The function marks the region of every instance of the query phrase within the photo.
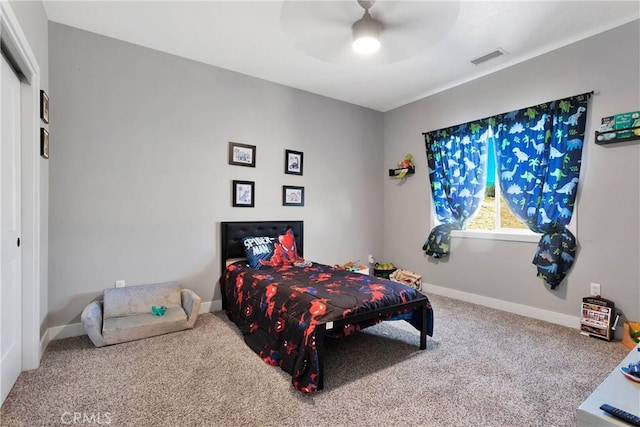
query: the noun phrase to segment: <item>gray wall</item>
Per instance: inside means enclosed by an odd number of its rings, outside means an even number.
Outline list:
[[[391,167],[408,152],[417,157],[417,173],[401,185],[390,179],[384,184],[384,257],[421,274],[427,283],[454,290],[578,317],[581,298],[589,294],[589,283],[601,283],[603,297],[613,299],[632,321],[640,318],[640,145],[638,141],[605,146],[595,145],[593,132],[598,126],[602,117],[640,109],[640,24],[636,21],[618,28],[386,113],[384,117],[385,165]],[[536,245],[531,243],[453,238],[450,258],[440,263],[426,257],[420,249],[430,230],[431,198],[428,182],[423,132],[433,130],[592,90],[597,93],[591,99],[577,204],[579,253],[571,272],[558,289],[552,291],[537,278],[535,268],[531,263]]]
[[[640,318],[640,220],[640,146],[637,142],[597,147],[591,135],[603,116],[640,109],[638,21],[383,114],[56,24],[49,23],[52,123],[51,128],[49,306],[51,327],[76,322],[83,307],[117,279],[125,279],[129,285],[175,279],[196,290],[207,301],[220,299],[215,285],[219,274],[219,222],[224,220],[305,219],[307,258],[330,264],[352,260],[365,260],[368,252],[422,274],[428,284],[577,317],[580,299],[589,293],[589,282],[601,283],[604,296],[613,299],[631,320]],[[537,279],[531,261],[536,244],[454,238],[451,258],[438,264],[419,251],[430,229],[430,201],[422,132],[595,89],[592,99],[577,207],[579,256],[569,276],[557,290],[551,291]],[[256,169],[226,165],[228,140],[258,145]],[[233,178],[256,181],[256,209],[232,208],[230,189]],[[405,153],[415,154],[418,171],[402,185],[384,175]],[[304,185],[307,191],[305,208],[281,207],[281,185]],[[305,152],[304,177],[283,174],[285,148]]]
[[[41,1],[11,1],[10,4],[28,41],[40,69],[40,88],[49,92],[48,20]],[[40,306],[41,338],[45,332],[48,325],[47,317],[48,309],[48,238],[49,234],[48,225],[49,173],[49,161],[39,158],[40,176],[40,244]],[[43,127],[49,127],[43,123]]]
[[[380,188],[384,185],[382,113],[377,112],[122,42],[50,22],[49,27],[52,119],[50,146],[50,275],[49,308],[52,327],[77,322],[84,306],[120,278],[130,285],[177,279],[197,292],[204,301],[219,300],[219,221],[299,219],[305,220],[305,257],[328,264],[367,259],[368,253],[381,254],[383,218]],[[257,168],[227,165],[228,141],[257,145]],[[254,208],[231,208],[231,180],[255,180],[256,196]],[[284,175],[284,149],[304,151],[304,176]],[[282,207],[282,185],[303,185],[306,191],[304,207]]]

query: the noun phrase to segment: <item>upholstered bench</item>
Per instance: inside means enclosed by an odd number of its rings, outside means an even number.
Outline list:
[[[179,283],[162,283],[127,287],[106,289],[103,293],[103,301],[93,301],[82,311],[81,320],[89,337],[96,347],[108,345],[145,338],[162,334],[193,328],[199,312],[201,300],[199,296],[189,289],[180,288]],[[152,312],[152,306],[166,306],[167,310],[163,316],[155,316]]]

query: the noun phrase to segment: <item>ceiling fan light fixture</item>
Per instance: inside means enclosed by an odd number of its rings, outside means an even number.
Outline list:
[[[382,28],[381,22],[371,17],[367,10],[361,19],[355,22],[352,26],[353,42],[352,46],[355,51],[360,54],[371,54],[377,51],[381,47],[380,39],[380,35]]]

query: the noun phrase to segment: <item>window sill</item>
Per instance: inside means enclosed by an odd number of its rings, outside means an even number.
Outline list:
[[[527,230],[517,231],[519,230],[497,231],[493,230],[489,231],[481,230],[451,230],[451,237],[456,238],[482,239],[489,240],[495,240],[538,243],[540,239],[541,235]]]

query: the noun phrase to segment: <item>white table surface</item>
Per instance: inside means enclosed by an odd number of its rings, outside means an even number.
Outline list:
[[[602,404],[606,403],[640,417],[640,383],[638,383],[626,378],[620,371],[621,366],[627,366],[631,362],[637,362],[640,358],[640,343],[635,349],[631,351],[619,365],[614,370],[579,407],[577,416],[578,422],[578,426],[588,426],[592,427],[607,426],[629,426],[630,424],[618,419],[599,409]]]

